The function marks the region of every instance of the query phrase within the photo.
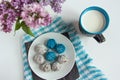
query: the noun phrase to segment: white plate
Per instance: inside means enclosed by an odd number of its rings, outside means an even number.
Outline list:
[[[73,46],[70,40],[66,38],[66,37],[59,33],[55,33],[51,32],[50,33],[46,33],[42,35],[41,35],[33,41],[33,42],[29,50],[28,57],[29,64],[33,72],[40,77],[44,79],[50,80],[54,80],[59,79],[65,76],[70,72],[74,65],[75,61],[75,51]],[[63,64],[62,63],[62,68],[58,71],[53,72],[53,71],[48,72],[44,72],[39,69],[39,65],[37,64],[33,61],[33,57],[36,53],[34,50],[35,45],[37,45],[39,43],[44,44],[46,40],[50,39],[51,38],[55,39],[57,43],[61,43],[65,45],[66,49],[66,51],[62,54],[67,55],[65,56],[69,59],[68,62],[67,62]]]

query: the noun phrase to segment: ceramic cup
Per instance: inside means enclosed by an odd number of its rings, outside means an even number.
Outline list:
[[[101,34],[108,28],[109,22],[109,18],[108,14],[105,10],[101,8],[96,6],[91,6],[93,7],[89,7],[84,10],[81,14],[79,20],[79,28],[82,33],[86,35],[94,38],[97,42],[101,43],[105,41],[105,37]]]

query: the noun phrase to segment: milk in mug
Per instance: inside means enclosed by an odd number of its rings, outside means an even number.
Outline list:
[[[104,15],[100,12],[96,10],[92,10],[87,12],[82,16],[82,25],[83,25],[85,30],[89,32],[95,33],[101,31],[104,27],[106,23],[106,21]]]

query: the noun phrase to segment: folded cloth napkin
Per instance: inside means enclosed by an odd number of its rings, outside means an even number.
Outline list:
[[[77,66],[80,76],[77,80],[107,80],[102,72],[94,66],[91,65],[93,64],[90,64],[92,60],[88,55],[85,50],[81,43],[80,36],[78,35],[76,30],[75,29],[74,25],[70,24],[72,25],[68,25],[60,18],[62,17],[57,17],[49,26],[43,27],[41,26],[39,29],[33,30],[33,32],[35,36],[36,37],[32,37],[28,35],[24,35],[23,37],[22,44],[23,60],[24,64],[24,79],[27,80],[33,80],[32,76],[32,72],[29,66],[27,58],[27,54],[25,46],[25,43],[33,40],[40,35],[48,32],[54,32],[61,33],[68,32],[68,33],[70,37],[71,42],[72,42],[76,52],[76,62]]]

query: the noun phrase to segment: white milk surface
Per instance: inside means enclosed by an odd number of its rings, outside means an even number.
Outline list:
[[[104,15],[100,12],[95,10],[93,10],[86,12],[82,17],[82,25],[85,27],[83,28],[89,32],[93,32],[92,33],[101,31],[104,27],[105,23],[106,23]]]

